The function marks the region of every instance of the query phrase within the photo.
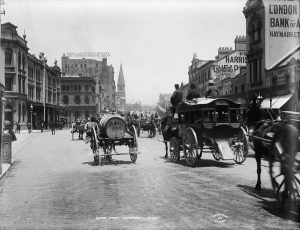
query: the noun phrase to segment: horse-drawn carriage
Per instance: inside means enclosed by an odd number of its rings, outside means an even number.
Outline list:
[[[245,130],[243,127],[243,120],[245,116],[245,108],[240,104],[234,102],[228,99],[220,98],[216,99],[208,98],[198,98],[191,101],[186,101],[180,104],[174,116],[169,116],[169,121],[163,130],[163,135],[166,146],[166,156],[167,154],[167,142],[170,142],[170,153],[171,159],[175,162],[180,161],[180,151],[182,151],[187,165],[194,166],[197,160],[201,158],[203,152],[210,151],[215,159],[232,160],[239,164],[243,163],[247,157],[248,149],[248,141]]]
[[[269,171],[272,187],[276,197],[288,211],[297,212],[300,218],[300,204],[299,206],[300,198],[300,143],[299,137],[300,123],[300,112],[282,111],[280,114],[280,118],[275,118],[269,114],[261,120],[257,120],[256,125],[252,133],[249,134],[250,139],[253,143],[253,148],[255,152],[255,156],[257,163],[257,182],[255,188],[257,190],[261,190],[261,158],[264,156],[269,163]],[[260,108],[263,112],[265,111],[261,108]]]
[[[91,145],[93,149],[94,157],[94,163],[97,164],[111,161],[113,155],[130,155],[131,162],[136,162],[137,158],[137,154],[139,154],[138,147],[138,138],[136,129],[134,125],[128,127],[125,121],[122,117],[117,114],[107,114],[100,120],[99,127],[100,130],[97,133],[94,129],[94,136],[91,141]],[[122,145],[128,146],[129,151],[125,153],[117,153],[115,150],[115,146],[120,146]],[[103,149],[103,154],[99,154],[99,148]],[[114,153],[111,152],[114,151]]]
[[[139,134],[141,130],[146,131],[148,132],[148,136],[151,137],[155,137],[156,135],[156,128],[155,119],[151,119],[150,117],[148,118],[144,118],[140,119],[139,125],[139,129],[138,132]]]

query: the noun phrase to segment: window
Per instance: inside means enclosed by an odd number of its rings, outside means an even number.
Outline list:
[[[33,100],[34,98],[34,87],[32,86],[28,86],[28,92],[29,90],[28,94],[30,95],[28,95],[30,100]]]
[[[7,48],[6,50],[5,48],[5,65],[8,66],[12,66],[12,56],[13,54],[11,49]]]
[[[26,62],[25,59],[25,55],[23,52],[22,59],[22,68],[23,72],[25,70],[25,66]]]
[[[41,101],[41,90],[42,89],[38,88],[36,90],[36,99],[37,101]]]
[[[81,99],[79,95],[75,95],[74,100],[75,105],[76,104],[80,104],[81,103]]]
[[[290,83],[290,75],[288,73],[285,77],[285,82],[286,84]]]
[[[63,104],[68,105],[69,103],[69,97],[66,95],[64,95],[62,99]]]
[[[89,91],[89,85],[85,85],[85,90],[88,91]]]
[[[22,121],[21,120],[21,104],[18,104],[18,122]]]
[[[65,91],[66,88],[65,85],[62,85],[61,87],[62,91]]]
[[[19,51],[18,56],[18,69],[21,69],[21,53]]]
[[[21,92],[22,88],[22,84],[21,86],[22,83],[20,75],[18,78],[18,92],[21,93],[22,91]]]
[[[250,40],[250,43],[260,42],[261,38],[261,32],[262,26],[261,17],[259,15],[255,15],[250,20],[248,28],[248,32]]]
[[[89,104],[89,99],[88,95],[86,95],[84,100],[85,104]]]
[[[25,106],[26,105],[22,104],[22,113],[23,117],[22,115],[22,120],[24,123],[25,119]]]
[[[272,85],[277,85],[277,79],[278,78],[274,77],[272,79]]]
[[[13,91],[13,81],[12,80],[14,79],[10,78],[5,78],[5,85],[6,89],[4,90],[9,91]]]

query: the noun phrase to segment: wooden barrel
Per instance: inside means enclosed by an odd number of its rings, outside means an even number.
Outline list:
[[[103,116],[99,124],[100,132],[102,135],[111,139],[119,139],[124,137],[126,130],[126,126],[125,121],[120,115],[114,114],[109,114],[104,116]]]

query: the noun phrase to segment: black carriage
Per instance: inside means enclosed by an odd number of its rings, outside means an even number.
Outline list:
[[[148,136],[151,137],[155,137],[156,135],[156,128],[155,121],[154,119],[146,118],[142,118],[144,119],[140,119],[139,126],[139,131],[138,131],[140,134],[140,130],[146,131],[148,132]]]
[[[203,152],[211,152],[216,161],[221,159],[225,160],[229,159],[234,161],[239,164],[243,163],[247,157],[248,149],[248,141],[243,124],[243,120],[245,117],[245,108],[240,104],[224,98],[213,99],[211,98],[199,98],[191,101],[186,101],[180,104],[174,116],[169,118],[169,121],[167,125],[164,129],[164,140],[170,142],[170,155],[172,160],[176,162],[180,160],[180,151],[182,151],[187,165],[194,166],[197,160],[201,158]]]
[[[136,129],[134,125],[128,126],[123,118],[117,114],[108,114],[103,116],[99,124],[99,128],[100,130],[96,133],[94,130],[95,137],[94,139],[98,141],[94,145],[94,162],[97,166],[100,163],[108,162],[112,160],[112,155],[130,155],[130,159],[132,163],[136,162],[137,158],[137,154],[139,154],[138,147],[138,138]],[[120,146],[122,145],[128,146],[129,150],[125,153],[119,153],[115,151],[115,146]],[[103,154],[98,153],[100,148],[103,150]]]

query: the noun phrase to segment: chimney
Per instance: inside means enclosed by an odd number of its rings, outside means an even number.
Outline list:
[[[238,51],[246,51],[246,36],[236,36],[235,41],[235,50]]]

